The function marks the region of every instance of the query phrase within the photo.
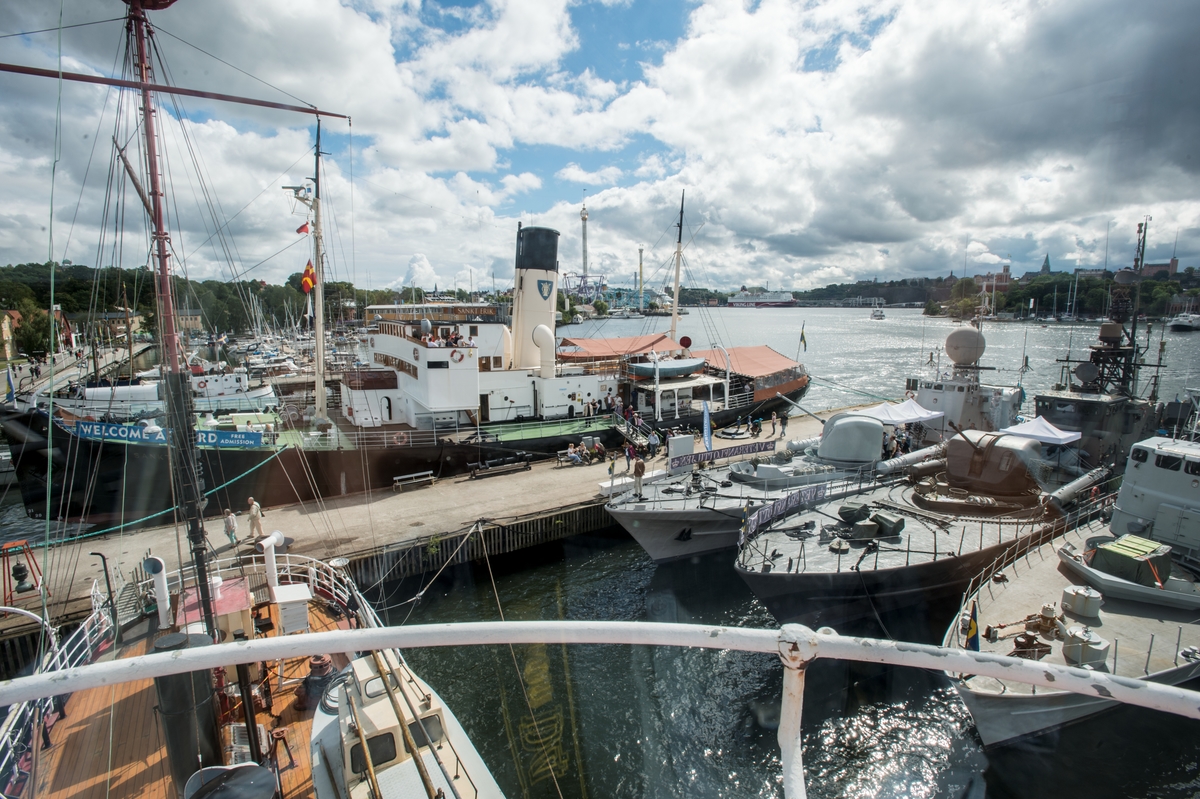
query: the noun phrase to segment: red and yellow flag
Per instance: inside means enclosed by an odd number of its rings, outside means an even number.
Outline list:
[[[305,294],[309,294],[315,285],[316,279],[315,270],[311,260],[309,260],[302,275],[302,288]]]

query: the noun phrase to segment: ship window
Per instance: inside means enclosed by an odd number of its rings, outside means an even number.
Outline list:
[[[439,742],[443,739],[444,735],[440,717],[435,714],[422,718],[421,722],[430,739],[435,743]],[[430,745],[429,741],[422,732],[421,727],[418,723],[414,721],[408,725],[410,732],[417,747],[424,747]]]
[[[1200,475],[1200,461],[1186,461],[1184,465],[1184,472],[1190,475]]]
[[[965,388],[962,386],[958,386],[957,388],[957,392],[961,392],[960,393],[965,391]]]
[[[925,390],[926,389],[931,389],[932,387],[932,383],[928,382],[927,381],[924,385]]]
[[[1155,461],[1156,467],[1173,471],[1180,471],[1183,461],[1182,456],[1162,454],[1157,454]]]
[[[479,329],[477,325],[470,325],[469,328],[469,334],[472,338],[479,335]]]
[[[496,356],[492,356],[492,368],[495,370],[501,370],[503,367],[503,362],[502,357]]]
[[[394,737],[392,733],[383,733],[367,739],[370,757],[373,767],[377,769],[384,764],[396,759],[397,753]],[[351,770],[357,774],[361,774],[367,772],[366,761],[363,755],[362,743],[355,743],[351,749]]]
[[[426,366],[430,369],[449,369],[449,361],[429,361]]]
[[[942,391],[943,389],[943,384],[939,383],[933,385],[933,390],[938,391]]]
[[[1148,457],[1148,451],[1140,448],[1134,448],[1131,453],[1132,460],[1136,462],[1145,462]]]

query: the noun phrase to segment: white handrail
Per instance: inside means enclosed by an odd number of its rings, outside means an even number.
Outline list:
[[[1070,667],[974,651],[836,635],[833,631],[817,632],[800,625],[787,625],[778,630],[641,622],[551,621],[547,622],[490,622],[373,628],[305,634],[237,642],[110,661],[0,682],[0,705],[31,701],[63,693],[233,664],[302,657],[329,652],[443,646],[552,643],[571,644],[661,645],[777,653],[785,666],[779,744],[781,748],[785,794],[793,799],[805,797],[800,727],[806,666],[818,658],[896,665],[994,677],[1126,703],[1200,719],[1200,706],[1195,691]]]

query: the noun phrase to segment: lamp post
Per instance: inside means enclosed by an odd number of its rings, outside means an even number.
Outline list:
[[[102,561],[110,611],[114,630],[114,646],[120,646],[122,642],[121,639],[121,630],[111,584],[106,558],[104,554],[97,552],[91,552],[90,555],[99,557]]]

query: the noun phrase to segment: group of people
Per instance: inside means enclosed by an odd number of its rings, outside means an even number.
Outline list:
[[[247,542],[263,536],[262,519],[264,515],[260,504],[252,497],[247,498],[247,512],[251,534]],[[225,508],[223,514],[224,532],[229,540],[230,546],[236,548],[239,543],[237,518],[231,509]]]
[[[459,331],[456,329],[444,337],[434,334],[428,334],[422,335],[421,340],[427,347],[438,348],[444,347],[449,348],[459,347],[470,348],[478,347],[476,342],[471,336],[463,337]]]
[[[577,465],[588,464],[594,462],[601,462],[607,459],[608,455],[607,450],[599,440],[596,440],[594,444],[590,449],[582,445],[577,447],[573,444],[569,444],[567,452],[567,457],[572,465]]]

